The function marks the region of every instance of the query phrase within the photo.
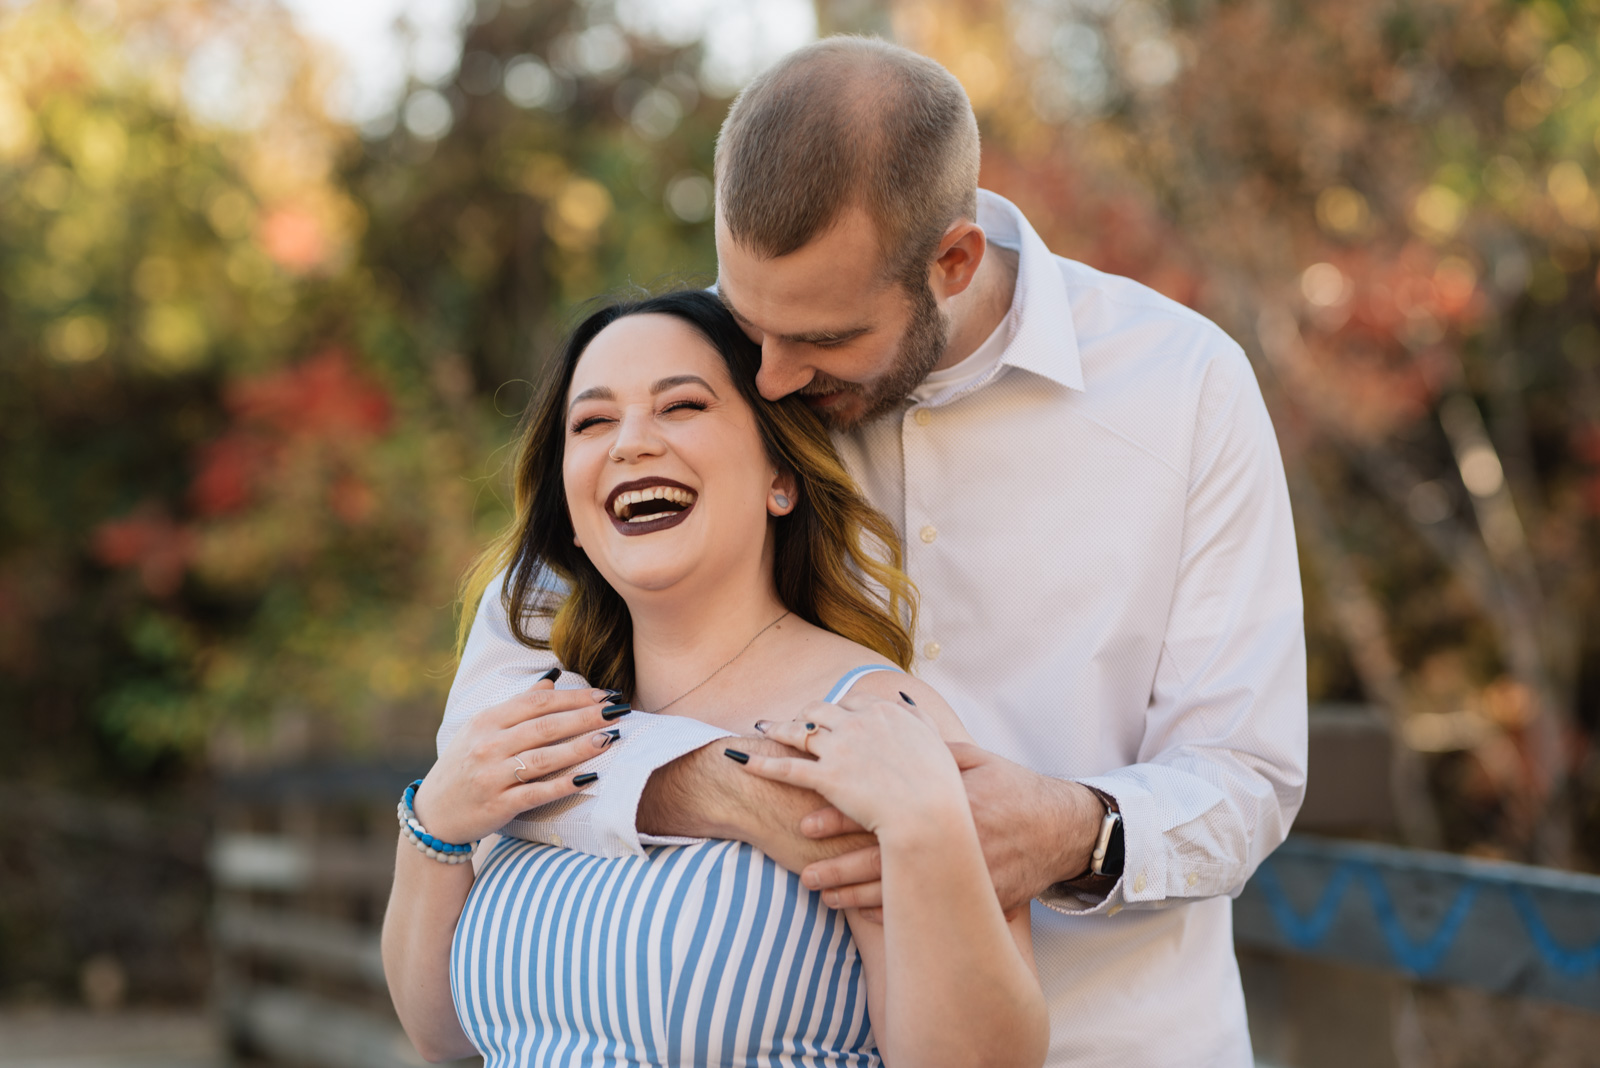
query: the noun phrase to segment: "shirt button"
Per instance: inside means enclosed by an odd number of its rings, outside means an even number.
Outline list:
[[[564,840],[558,835],[552,835],[550,839],[550,844],[558,848],[564,846]]]
[[[934,526],[930,525],[925,525],[920,532],[920,538],[925,544],[930,544],[934,542],[938,536],[938,532]]]
[[[942,650],[941,644],[935,641],[929,641],[924,648],[924,657],[929,660],[934,660],[938,658]]]
[[[1195,872],[1189,872],[1186,877],[1186,882],[1187,886],[1191,887],[1195,886],[1198,880],[1198,874]]]
[[[915,411],[913,418],[919,426],[927,426],[931,420],[931,414],[929,410],[925,408],[920,408]]]
[[[1137,877],[1134,884],[1134,892],[1141,893],[1145,890],[1147,883],[1145,874],[1142,871]]]
[[[1113,916],[1119,913],[1123,908],[1122,904],[1117,904],[1110,907],[1107,911],[1107,916]]]

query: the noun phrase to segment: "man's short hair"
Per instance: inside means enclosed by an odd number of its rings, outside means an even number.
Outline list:
[[[717,212],[733,239],[762,256],[775,257],[793,252],[827,229],[847,206],[859,202],[876,225],[885,274],[913,287],[925,286],[928,266],[946,229],[959,218],[976,219],[980,137],[971,105],[958,80],[935,61],[877,38],[835,35],[792,52],[752,81],[737,97],[717,139],[715,162]]]

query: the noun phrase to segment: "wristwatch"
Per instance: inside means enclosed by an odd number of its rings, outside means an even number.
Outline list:
[[[1056,884],[1051,888],[1059,892],[1091,894],[1101,896],[1109,893],[1123,873],[1125,861],[1124,831],[1120,811],[1114,798],[1100,790],[1085,786],[1101,800],[1105,811],[1093,851],[1089,870],[1076,877]]]

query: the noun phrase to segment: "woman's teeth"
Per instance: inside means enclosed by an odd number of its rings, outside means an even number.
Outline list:
[[[669,486],[654,486],[643,489],[625,492],[617,496],[612,505],[614,514],[618,519],[631,523],[647,522],[684,509],[693,504],[697,496],[691,491]],[[649,506],[659,501],[668,507],[653,508]]]

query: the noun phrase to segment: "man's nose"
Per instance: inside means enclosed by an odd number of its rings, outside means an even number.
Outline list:
[[[778,339],[770,337],[763,340],[761,365],[756,380],[758,391],[766,400],[775,401],[809,384],[815,374],[815,369],[798,359],[792,350]]]

